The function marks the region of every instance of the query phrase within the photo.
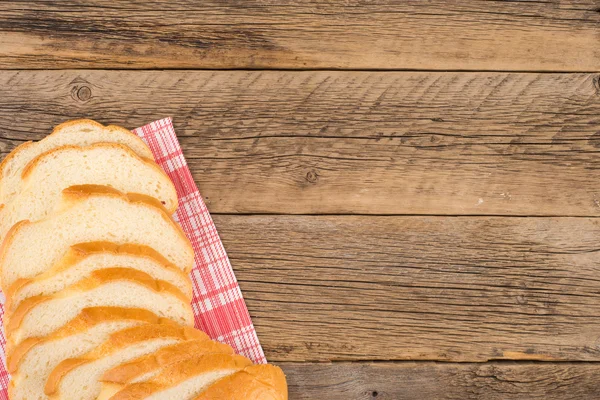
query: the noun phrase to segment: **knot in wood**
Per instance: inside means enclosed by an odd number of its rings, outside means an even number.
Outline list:
[[[318,175],[317,171],[313,170],[310,170],[306,175],[305,179],[310,183],[316,183],[318,180],[319,175]]]
[[[600,74],[598,75],[596,75],[593,79],[594,88],[595,88],[597,96],[598,95],[600,95]]]
[[[590,137],[589,142],[590,145],[597,148],[600,148],[600,131],[598,131]]]
[[[77,99],[83,102],[87,101],[91,98],[92,94],[91,89],[89,86],[83,85],[77,89]]]

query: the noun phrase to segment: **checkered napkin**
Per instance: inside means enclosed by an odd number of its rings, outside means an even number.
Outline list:
[[[192,306],[194,313],[196,327],[205,332],[212,338],[230,345],[240,354],[247,356],[256,363],[266,363],[265,357],[230,263],[207,208],[198,190],[185,160],[170,118],[166,118],[135,129],[133,132],[142,138],[152,150],[156,161],[165,171],[174,183],[179,200],[179,207],[174,218],[181,226],[192,244],[195,254],[195,265],[190,274],[193,286]],[[0,365],[0,400],[8,400],[7,390],[9,377],[5,364],[5,339],[3,330],[0,336],[0,345],[2,352],[2,365]],[[4,297],[0,294],[0,320],[4,313]]]

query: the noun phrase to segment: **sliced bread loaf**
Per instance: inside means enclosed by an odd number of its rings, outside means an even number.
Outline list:
[[[11,381],[9,387],[9,397],[13,400],[47,399],[44,390],[45,383],[52,370],[63,360],[80,356],[92,350],[107,340],[112,333],[141,324],[161,324],[166,322],[147,310],[105,307],[83,309],[79,315],[64,326],[50,335],[42,338],[30,338],[9,349],[7,361],[7,367],[11,375]]]
[[[288,400],[288,390],[285,375],[281,369],[272,365],[253,365],[239,372],[221,379],[211,385],[199,395],[191,400],[215,400],[219,399],[236,400]]]
[[[43,295],[47,296],[55,293],[87,277],[95,271],[112,267],[130,268],[147,273],[155,279],[165,281],[177,287],[191,302],[192,292],[191,281],[187,275],[151,248],[145,246],[130,244],[117,245],[109,242],[91,242],[72,245],[66,255],[55,265],[47,271],[31,279],[23,278],[14,282],[6,292],[6,299],[5,308],[10,313],[26,298]]]
[[[45,392],[51,399],[90,400],[96,399],[100,392],[100,384],[99,380],[106,371],[118,365],[138,357],[155,352],[161,348],[180,342],[204,338],[205,334],[192,328],[162,325],[144,325],[115,333],[104,343],[90,352],[80,357],[63,361],[52,371],[46,383]]]
[[[29,338],[48,335],[67,323],[78,315],[84,308],[104,306],[138,308],[146,309],[161,317],[170,319],[177,323],[184,325],[193,325],[193,313],[187,297],[179,289],[164,281],[159,281],[140,271],[126,268],[111,268],[92,272],[90,276],[50,296],[35,296],[22,301],[13,313],[8,313],[5,317],[5,328],[8,340],[12,344],[16,345]]]
[[[156,352],[117,366],[107,371],[102,378],[102,387],[101,392],[97,400],[107,400],[126,386],[125,384],[145,382],[153,378],[165,368],[172,364],[185,360],[192,357],[208,354],[225,354],[234,355],[233,349],[228,345],[207,339],[205,340],[196,340],[180,343],[167,347],[161,349]]]
[[[194,356],[185,360],[174,363],[164,369],[154,378],[146,382],[130,384],[112,396],[110,400],[149,399],[174,400],[184,400],[193,399],[213,383],[222,378],[242,370],[252,365],[251,361],[243,356],[227,354],[205,354],[207,355]]]
[[[65,256],[71,246],[79,243],[99,241],[109,241],[116,244],[132,243],[151,247],[173,264],[186,273],[192,269],[194,253],[190,243],[181,229],[172,219],[159,202],[147,196],[136,194],[124,194],[109,187],[92,185],[82,185],[65,189],[60,207],[57,211],[46,218],[35,222],[22,221],[14,225],[7,234],[0,250],[1,287],[6,291],[17,279],[33,277],[48,270]]]
[[[67,145],[86,146],[94,143],[107,142],[125,144],[141,157],[153,159],[152,153],[146,144],[138,137],[128,130],[117,126],[104,126],[92,120],[82,119],[66,122],[57,126],[52,133],[38,142],[26,142],[15,149],[6,157],[0,165],[0,204],[6,204],[20,189],[22,171],[29,162],[41,154],[58,147]]]
[[[141,158],[125,145],[110,143],[99,143],[84,147],[68,146],[58,147],[40,155],[30,162],[23,170],[21,189],[0,211],[0,238],[17,222],[23,220],[36,221],[45,217],[54,210],[61,197],[62,190],[75,185],[93,184],[110,186],[125,193],[131,192],[143,194],[159,200],[171,215],[177,208],[177,194],[171,180],[153,160]]]

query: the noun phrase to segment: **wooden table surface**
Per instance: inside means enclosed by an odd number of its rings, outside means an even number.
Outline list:
[[[268,359],[282,366],[288,375],[291,399],[600,399],[600,0],[491,1],[477,0],[342,1],[192,0],[118,1],[0,1],[0,152],[3,156],[25,140],[43,138],[56,123],[85,116],[131,128],[171,115],[186,156],[230,256]]]

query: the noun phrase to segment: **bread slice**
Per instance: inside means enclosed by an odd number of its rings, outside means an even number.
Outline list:
[[[254,365],[244,369],[244,370],[228,376],[214,383],[199,395],[189,400],[215,400],[219,399],[236,400],[288,400],[288,390],[285,375],[281,369],[272,365]]]
[[[61,191],[70,186],[88,184],[107,185],[125,193],[130,192],[143,194],[159,200],[171,215],[177,210],[178,199],[175,188],[170,179],[154,161],[141,158],[125,145],[110,143],[97,143],[87,147],[64,146],[53,149],[36,157],[23,169],[21,189],[0,211],[0,238],[17,222],[23,220],[36,221],[45,217],[52,212],[61,198]]]
[[[11,313],[5,315],[5,329],[9,343],[16,345],[28,338],[48,335],[67,323],[78,315],[84,308],[104,306],[138,308],[146,309],[161,317],[170,319],[182,325],[194,325],[193,313],[187,297],[175,287],[167,282],[155,280],[146,273],[127,268],[111,268],[92,272],[90,276],[59,292],[49,296],[37,296],[26,299]]]
[[[165,281],[176,287],[191,301],[192,293],[191,281],[187,275],[151,248],[145,246],[130,244],[117,245],[109,242],[90,242],[72,245],[66,255],[55,265],[47,271],[31,279],[20,279],[13,283],[7,291],[5,308],[10,313],[25,299],[35,296],[46,296],[51,295],[89,276],[94,271],[114,267],[130,268],[147,273],[155,279]]]
[[[10,399],[15,400],[47,399],[44,390],[45,383],[52,370],[63,360],[80,356],[92,350],[107,340],[111,334],[124,329],[144,324],[171,324],[170,320],[163,320],[147,310],[110,307],[98,307],[83,309],[78,316],[49,336],[27,339],[15,347],[11,347],[8,352],[7,365],[8,371],[11,375],[11,381],[8,389]]]
[[[180,342],[204,338],[205,334],[192,328],[163,325],[144,325],[115,333],[104,343],[90,352],[78,358],[64,360],[51,373],[46,383],[45,392],[51,399],[88,400],[96,399],[100,392],[100,384],[99,380],[106,371],[118,365],[133,359],[156,351],[162,348]]]
[[[117,126],[105,126],[89,119],[82,119],[65,122],[55,127],[52,133],[38,142],[27,142],[14,149],[3,161],[0,165],[0,204],[6,204],[20,189],[22,171],[28,163],[41,154],[58,147],[67,145],[86,146],[96,143],[105,142],[119,143],[127,146],[133,150],[138,156],[149,159],[153,158],[152,153],[146,144],[137,136],[128,130]]]
[[[137,194],[124,194],[109,187],[92,185],[81,185],[65,189],[59,210],[44,219],[36,222],[22,221],[14,225],[7,234],[0,250],[0,268],[2,288],[6,291],[17,279],[33,277],[48,270],[65,256],[71,246],[80,243],[98,241],[109,241],[116,244],[132,243],[151,247],[173,264],[186,273],[193,267],[194,253],[190,243],[181,229],[157,201],[149,197]]]
[[[171,346],[163,348],[154,353],[144,356],[118,366],[107,371],[102,377],[102,388],[97,400],[107,400],[126,386],[125,384],[145,382],[153,378],[165,368],[172,364],[194,357],[209,354],[226,354],[233,355],[234,351],[229,345],[206,339],[208,340],[195,340],[181,343]]]
[[[164,369],[161,373],[154,378],[146,382],[129,384],[123,389],[112,396],[110,400],[149,399],[174,400],[182,400],[193,399],[212,384],[222,378],[242,370],[252,365],[251,361],[243,356],[227,354],[208,354],[195,356],[173,364]]]

